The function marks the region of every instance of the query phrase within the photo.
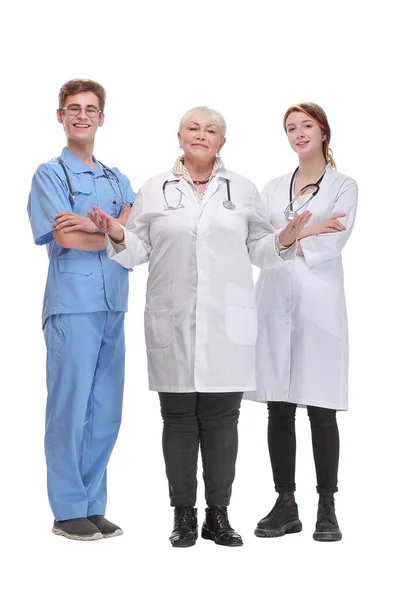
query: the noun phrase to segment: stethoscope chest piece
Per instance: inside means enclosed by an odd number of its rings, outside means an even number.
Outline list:
[[[235,208],[235,204],[230,200],[225,200],[224,202],[223,200],[223,205],[226,209],[230,210],[234,210]]]
[[[284,212],[285,215],[288,220],[291,221],[295,219],[297,215],[296,214],[295,212],[287,209]]]

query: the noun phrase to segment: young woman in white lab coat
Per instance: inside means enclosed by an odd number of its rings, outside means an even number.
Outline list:
[[[357,186],[354,180],[337,172],[329,147],[330,129],[325,112],[315,103],[303,103],[289,108],[284,117],[284,126],[289,142],[300,160],[295,172],[270,181],[261,193],[270,223],[276,232],[287,225],[288,218],[308,210],[314,215],[300,234],[295,261],[287,260],[281,270],[262,269],[256,288],[259,328],[256,350],[257,392],[246,397],[269,404],[268,442],[275,487],[279,495],[273,510],[258,523],[255,534],[261,537],[274,537],[302,530],[294,495],[296,442],[295,433],[295,414],[297,405],[307,406],[310,421],[319,497],[317,520],[314,539],[320,541],[337,541],[342,537],[335,513],[333,494],[337,491],[339,444],[336,410],[347,410],[348,349],[346,312],[341,252],[352,231],[356,212]],[[303,187],[318,182],[313,195]]]
[[[171,504],[174,508],[174,528],[170,540],[174,547],[192,546],[197,539],[196,480],[198,449],[202,454],[207,508],[201,536],[222,545],[237,546],[242,544],[241,536],[230,527],[227,512],[234,477],[237,448],[237,424],[243,391],[255,389],[255,345],[257,334],[257,321],[251,263],[272,269],[281,267],[295,257],[297,236],[311,216],[307,211],[276,234],[271,230],[259,193],[250,181],[226,169],[218,155],[225,142],[226,123],[219,113],[206,107],[198,107],[185,114],[181,121],[178,136],[183,155],[178,157],[172,170],[151,178],[139,191],[126,229],[95,206],[92,218],[98,227],[108,235],[108,255],[123,266],[130,267],[150,261],[145,314],[145,327],[150,389],[159,392],[163,421],[163,447]]]

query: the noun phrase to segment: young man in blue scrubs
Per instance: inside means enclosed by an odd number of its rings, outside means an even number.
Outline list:
[[[104,518],[106,506],[106,468],[120,428],[124,378],[124,314],[127,309],[128,291],[128,271],[107,257],[104,238],[87,216],[87,211],[95,204],[125,223],[135,196],[128,179],[116,169],[109,169],[93,157],[95,134],[104,121],[105,89],[92,80],[70,80],[60,89],[57,116],[65,131],[67,143],[60,156],[39,166],[33,177],[28,208],[35,244],[46,245],[50,262],[43,306],[43,326],[47,350],[47,399],[45,445],[49,501],[55,518],[52,532],[72,539],[93,540],[122,534],[122,529]]]

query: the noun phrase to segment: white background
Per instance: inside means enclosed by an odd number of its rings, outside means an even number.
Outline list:
[[[399,133],[398,78],[399,50],[395,2],[291,2],[179,1],[38,1],[29,3],[16,2],[2,14],[1,173],[2,232],[1,277],[2,392],[1,397],[1,575],[2,598],[9,600],[26,597],[56,598],[241,598],[245,597],[372,598],[395,591],[398,523],[399,324],[398,259],[399,213],[398,158]],[[247,402],[242,405],[239,460],[230,513],[232,523],[245,538],[242,549],[222,548],[200,538],[194,549],[172,549],[168,541],[172,523],[161,449],[161,424],[157,394],[148,392],[142,318],[147,266],[137,268],[131,276],[130,310],[126,321],[128,366],[123,421],[120,436],[110,463],[108,517],[124,527],[124,537],[84,544],[51,535],[52,516],[47,503],[43,441],[45,398],[45,352],[40,315],[47,268],[46,250],[33,244],[26,208],[32,174],[40,163],[59,154],[64,144],[63,130],[56,120],[58,90],[64,82],[77,76],[100,81],[108,91],[105,125],[98,133],[95,155],[128,175],[135,190],[150,176],[171,167],[178,152],[176,134],[179,118],[190,107],[204,103],[223,112],[228,124],[227,142],[222,155],[227,167],[252,179],[260,187],[270,178],[293,170],[297,164],[282,128],[282,115],[291,103],[314,100],[326,109],[332,129],[331,146],[340,171],[354,177],[359,185],[359,210],[355,231],[344,253],[351,349],[350,412],[338,416],[341,435],[341,462],[337,511],[344,540],[338,544],[319,544],[312,540],[317,503],[309,426],[305,411],[298,410],[297,498],[304,532],[274,540],[254,538],[253,529],[275,501],[266,443],[267,407]],[[203,487],[200,479],[198,503],[200,521],[204,512]]]

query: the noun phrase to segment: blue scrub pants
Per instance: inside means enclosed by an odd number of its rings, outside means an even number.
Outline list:
[[[106,485],[106,468],[119,431],[121,419],[124,377],[125,344],[124,339],[124,312],[103,311],[90,313],[52,315],[46,321],[44,331],[47,350],[47,396],[45,446],[49,502],[56,520],[60,520],[105,514],[107,494]]]

